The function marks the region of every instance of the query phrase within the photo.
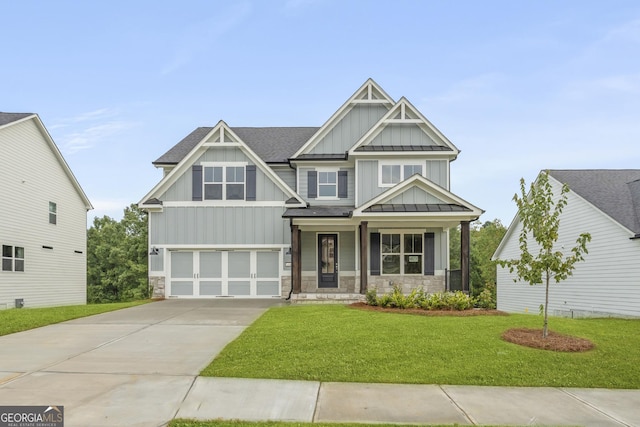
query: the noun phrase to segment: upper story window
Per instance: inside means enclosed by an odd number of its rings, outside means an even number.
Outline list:
[[[49,223],[54,225],[57,224],[57,204],[53,202],[49,202]]]
[[[417,173],[418,174],[423,175],[423,165],[417,163],[397,162],[379,162],[379,186],[383,187],[394,185],[408,178],[412,175]]]
[[[9,271],[24,272],[24,248],[15,246],[7,245],[2,245],[2,271]]]
[[[204,166],[204,177],[203,181],[204,189],[203,193],[205,200],[245,200],[245,166],[225,165],[219,166]]]
[[[324,197],[335,198],[337,197],[337,171],[331,171],[327,172],[319,171],[318,174],[318,197],[320,198]]]

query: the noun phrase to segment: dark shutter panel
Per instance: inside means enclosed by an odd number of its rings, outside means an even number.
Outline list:
[[[256,201],[256,165],[246,165],[246,201]]]
[[[192,165],[192,201],[203,201],[203,193],[202,195],[203,187],[202,183],[203,181],[203,170],[202,165]]]
[[[348,171],[344,171],[340,170],[342,171],[338,171],[338,197],[341,198],[347,198],[348,196]]]
[[[307,195],[309,199],[317,198],[317,172],[315,171],[309,171],[308,174],[308,193]]]
[[[423,246],[424,250],[424,275],[434,275],[435,271],[435,233],[424,233],[424,242]]]
[[[380,233],[370,233],[370,274],[373,276],[379,276],[381,271],[380,266]]]

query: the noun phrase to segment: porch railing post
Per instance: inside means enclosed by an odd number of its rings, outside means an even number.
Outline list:
[[[298,294],[301,292],[301,269],[300,238],[300,233],[299,226],[291,224],[291,229],[292,253],[292,278],[291,276],[292,283],[293,293]]]

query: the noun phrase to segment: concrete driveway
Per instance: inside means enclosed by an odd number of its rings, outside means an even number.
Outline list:
[[[0,405],[63,405],[65,409],[65,426],[162,426],[175,416],[201,370],[231,341],[272,305],[282,304],[281,300],[167,300],[80,319],[0,337]]]

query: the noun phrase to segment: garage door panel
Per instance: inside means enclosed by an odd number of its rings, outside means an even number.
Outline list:
[[[200,281],[200,287],[199,291],[200,295],[205,296],[218,296],[222,295],[222,281]]]
[[[176,296],[193,296],[193,282],[173,281],[171,283],[171,295]]]
[[[251,294],[250,289],[251,291],[250,281],[228,281],[228,295],[233,296],[250,296]]]
[[[279,252],[257,252],[257,278],[279,278]]]
[[[280,294],[280,285],[279,281],[257,281],[257,296],[274,296]]]
[[[222,278],[222,252],[200,252],[200,264],[199,269],[201,278]]]
[[[174,252],[171,256],[171,278],[193,278],[193,260],[194,252]]]
[[[228,278],[249,278],[251,273],[250,268],[250,252],[228,252]]]

